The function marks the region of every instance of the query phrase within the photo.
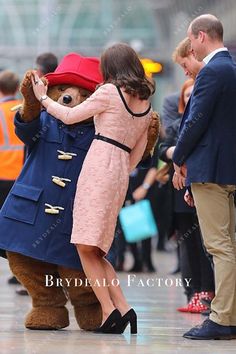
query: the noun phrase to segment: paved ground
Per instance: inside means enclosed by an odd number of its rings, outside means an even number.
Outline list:
[[[145,274],[133,275],[125,273],[120,274],[121,281],[126,295],[129,301],[138,313],[138,336],[130,336],[128,328],[124,335],[106,335],[87,333],[79,330],[75,321],[72,309],[69,303],[71,323],[67,329],[59,331],[31,331],[24,328],[24,317],[31,306],[29,297],[21,297],[15,293],[16,286],[8,285],[6,281],[9,276],[7,262],[1,258],[0,262],[0,354],[63,354],[94,353],[103,354],[107,353],[158,354],[167,353],[172,354],[176,353],[187,354],[197,353],[202,354],[208,353],[213,354],[220,354],[235,353],[235,347],[236,341],[193,341],[182,338],[182,334],[192,326],[202,321],[201,315],[191,314],[181,314],[176,312],[176,308],[186,302],[178,280],[168,274],[175,266],[175,257],[173,253],[158,253],[153,256],[158,272],[153,274]],[[130,265],[130,257],[127,261]]]

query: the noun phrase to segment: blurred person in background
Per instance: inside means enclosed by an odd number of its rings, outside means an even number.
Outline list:
[[[47,73],[54,72],[58,65],[58,59],[54,54],[49,52],[50,53],[43,53],[39,55],[36,59],[36,70],[39,77],[41,77],[47,74]]]
[[[130,176],[130,189],[129,200],[130,204],[142,199],[144,199],[140,197],[139,189],[137,190],[141,183],[141,188],[145,190],[147,197],[150,201],[153,213],[156,220],[156,212],[155,214],[156,206],[156,186],[154,183],[152,186],[147,183],[143,183],[146,175],[151,170],[156,170],[158,159],[157,147],[156,146],[152,160],[151,168],[149,170],[145,169],[137,168],[134,170]],[[151,237],[140,241],[142,242],[128,244],[130,248],[132,254],[134,258],[134,263],[133,267],[128,272],[155,272],[156,270],[153,264],[152,255],[152,237]]]
[[[24,159],[24,145],[15,134],[14,121],[14,117],[15,113],[10,109],[22,102],[16,98],[16,96],[19,86],[19,77],[13,72],[7,70],[0,72],[0,73],[0,208],[1,208],[9,192],[20,172],[22,168]]]
[[[163,128],[166,129],[172,124],[174,120],[181,117],[181,115],[178,111],[179,100],[180,96],[180,92],[177,92],[173,93],[164,97],[163,106],[162,104],[161,120]]]
[[[152,167],[148,170],[139,165],[130,175],[129,186],[125,201],[124,206],[130,205],[146,197],[150,200],[153,213],[158,226],[160,221],[156,219],[156,188],[156,184],[166,184],[169,178],[168,170],[163,173],[164,169],[159,169],[163,171],[157,173],[156,171],[158,151],[158,146],[155,147],[151,165]],[[127,271],[130,272],[156,272],[152,259],[152,244],[151,237],[136,243],[127,243],[120,224],[118,221],[117,229],[116,246],[118,251],[117,260],[117,265],[116,269],[120,271],[124,271],[124,265],[125,259],[124,255],[127,247],[129,247],[134,260],[133,267]],[[146,178],[147,175],[152,177],[154,173],[156,183],[150,184],[149,181],[150,177]],[[158,238],[160,238],[160,232],[158,228]]]
[[[15,135],[14,118],[15,113],[10,110],[22,102],[16,98],[19,87],[19,76],[13,72],[8,70],[0,71],[0,210],[7,196],[22,168],[24,160],[24,145],[16,135]],[[18,282],[14,276],[8,280],[8,284],[18,284]]]
[[[178,308],[178,311],[183,312],[200,313],[207,310],[207,307],[200,301],[203,299],[212,299],[214,296],[214,276],[210,261],[204,250],[202,242],[200,229],[195,208],[190,206],[184,201],[185,189],[178,191],[173,188],[174,228],[177,232],[178,236],[178,241],[180,252],[180,267],[182,278],[191,278],[190,288],[185,288],[189,302],[186,306]],[[166,131],[166,136],[165,140],[160,147],[160,156],[162,160],[168,163],[171,162],[178,136],[181,119],[177,119]],[[191,95],[194,85],[194,79],[189,79],[184,84],[182,88],[179,104],[179,113],[183,114],[188,101]],[[174,172],[172,167],[172,176]]]

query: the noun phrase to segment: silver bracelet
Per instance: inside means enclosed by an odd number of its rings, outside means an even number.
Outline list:
[[[152,186],[148,183],[144,182],[142,185],[142,188],[146,190],[150,190],[148,189]]]
[[[43,95],[43,97],[42,95],[39,101],[42,103],[42,101],[47,99],[49,97],[47,95]]]

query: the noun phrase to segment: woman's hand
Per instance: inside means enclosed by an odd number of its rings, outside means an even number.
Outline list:
[[[39,77],[35,71],[32,75],[31,79],[34,93],[36,98],[40,101],[41,97],[45,95],[46,95],[47,91],[47,87]]]
[[[137,201],[138,201],[145,198],[147,194],[147,190],[142,187],[142,185],[136,189],[133,193],[132,195],[134,200]]]

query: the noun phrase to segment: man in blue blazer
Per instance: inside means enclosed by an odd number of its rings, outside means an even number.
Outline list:
[[[203,322],[202,326],[194,327],[183,336],[192,339],[227,339],[236,338],[236,248],[235,231],[234,194],[236,186],[236,66],[223,42],[223,25],[214,15],[201,15],[192,21],[188,30],[188,34],[195,57],[200,61],[204,61],[205,65],[197,76],[193,92],[185,111],[181,125],[179,139],[174,153],[173,160],[175,164],[175,175],[173,181],[176,188],[181,188],[185,183],[191,186],[205,245],[208,251],[213,257],[215,269],[216,295],[212,302],[210,318]]]

